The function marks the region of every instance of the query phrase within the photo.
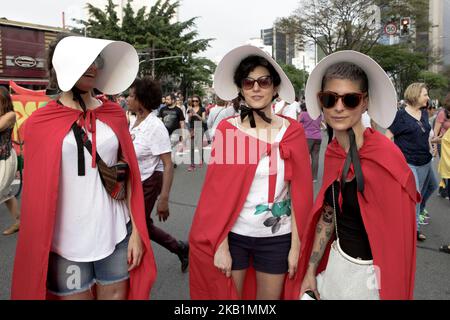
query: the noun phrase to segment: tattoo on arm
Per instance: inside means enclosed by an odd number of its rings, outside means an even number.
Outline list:
[[[323,229],[323,227],[319,222],[317,225],[316,232],[317,234],[321,234]]]
[[[319,252],[313,252],[310,259],[310,264],[314,265],[314,266],[318,265],[319,261],[320,263],[321,257],[321,256]]]
[[[325,223],[330,224],[333,222],[334,210],[333,208],[327,205],[325,205],[323,209],[323,213],[322,218]]]
[[[333,234],[334,229],[332,228],[327,228],[326,231],[326,235],[327,239],[331,239],[332,234]]]
[[[309,264],[313,267],[317,267],[322,258],[328,243],[331,238],[333,231],[334,210],[329,205],[325,205],[323,209],[322,218],[318,221],[316,229],[316,234],[313,247],[313,251],[310,258]]]

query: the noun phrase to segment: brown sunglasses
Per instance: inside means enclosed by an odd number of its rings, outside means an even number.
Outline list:
[[[346,108],[353,109],[357,108],[361,103],[363,99],[367,96],[367,93],[349,93],[342,95],[329,91],[324,92],[319,92],[317,96],[322,107],[326,109],[333,108],[337,103],[339,99],[342,99],[343,104]]]
[[[249,78],[249,77],[242,79],[241,84],[242,88],[245,90],[249,90],[253,89],[255,82],[257,82],[259,87],[263,89],[267,89],[268,88],[273,84],[273,80],[271,76],[263,76],[257,79]]]

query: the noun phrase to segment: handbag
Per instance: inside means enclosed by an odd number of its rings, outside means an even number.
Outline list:
[[[340,247],[338,234],[336,209],[335,190],[333,182],[332,186],[333,202],[335,229],[337,240],[332,244],[327,265],[325,271],[317,276],[317,287],[322,300],[379,300],[379,295],[377,281],[377,276],[373,265],[373,261],[364,261],[355,259],[347,255]]]
[[[111,197],[116,200],[125,200],[127,193],[127,183],[129,172],[129,168],[128,164],[124,161],[120,160],[117,164],[110,167],[101,159],[100,155],[96,151],[96,160],[100,177],[103,185],[106,190]],[[76,139],[81,139],[83,142],[83,144],[92,156],[92,143],[88,138],[85,132],[75,122],[72,126],[72,129],[75,135]]]

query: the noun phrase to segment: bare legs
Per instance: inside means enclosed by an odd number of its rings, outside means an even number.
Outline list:
[[[18,231],[20,226],[19,215],[20,215],[19,211],[19,207],[17,199],[14,197],[4,202],[7,207],[14,220],[14,223],[7,229],[3,232],[3,235],[10,235]]]
[[[256,300],[279,300],[281,296],[283,288],[286,275],[285,274],[275,275],[270,274],[261,272],[256,272],[257,292],[256,296]],[[240,270],[238,271],[232,271],[232,277],[236,287],[239,297],[242,298],[242,293],[245,276],[247,270]]]
[[[89,290],[81,293],[63,297],[53,297],[54,299],[61,300],[127,300],[129,280],[126,280],[121,282],[109,285],[94,285],[93,290]]]

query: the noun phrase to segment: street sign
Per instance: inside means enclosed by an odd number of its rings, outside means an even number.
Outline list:
[[[396,35],[397,33],[397,26],[396,24],[391,22],[386,24],[384,30],[387,35]]]

